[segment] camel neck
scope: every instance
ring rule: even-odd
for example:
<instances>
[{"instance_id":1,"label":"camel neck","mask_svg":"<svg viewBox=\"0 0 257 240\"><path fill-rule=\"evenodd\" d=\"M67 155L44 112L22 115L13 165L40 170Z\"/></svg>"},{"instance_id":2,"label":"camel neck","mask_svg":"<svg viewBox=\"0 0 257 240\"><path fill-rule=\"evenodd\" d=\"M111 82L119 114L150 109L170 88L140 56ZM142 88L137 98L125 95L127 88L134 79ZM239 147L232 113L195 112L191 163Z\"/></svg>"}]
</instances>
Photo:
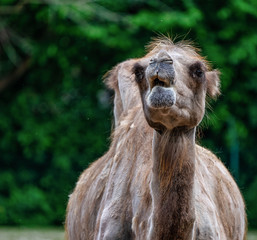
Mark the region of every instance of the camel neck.
<instances>
[{"instance_id":1,"label":"camel neck","mask_svg":"<svg viewBox=\"0 0 257 240\"><path fill-rule=\"evenodd\" d=\"M192 231L195 216L194 207L194 200L193 196L194 192L195 156L195 129L188 130L180 129L176 129L171 131L167 131L161 135L158 132L154 131L153 147L153 164L151 184L151 192L153 200L153 213L152 228L153 230L151 239L172 239L172 236L176 236L176 239L186 239L190 238Z\"/></svg>"}]
</instances>

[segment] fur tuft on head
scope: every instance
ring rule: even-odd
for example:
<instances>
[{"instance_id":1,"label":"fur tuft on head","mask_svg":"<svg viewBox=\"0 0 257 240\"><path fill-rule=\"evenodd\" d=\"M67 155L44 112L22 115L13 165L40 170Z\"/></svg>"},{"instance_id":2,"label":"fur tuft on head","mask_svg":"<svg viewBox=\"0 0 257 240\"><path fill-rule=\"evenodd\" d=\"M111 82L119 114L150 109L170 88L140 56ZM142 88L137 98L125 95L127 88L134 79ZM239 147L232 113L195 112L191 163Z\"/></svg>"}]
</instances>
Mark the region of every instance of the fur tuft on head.
<instances>
[{"instance_id":1,"label":"fur tuft on head","mask_svg":"<svg viewBox=\"0 0 257 240\"><path fill-rule=\"evenodd\" d=\"M146 47L147 52L148 50L148 54L151 54L151 52L159 51L162 48L166 48L164 47L171 48L179 48L182 50L183 50L196 59L204 63L204 64L208 70L212 70L211 69L210 63L206 60L206 58L200 55L201 51L201 49L195 46L195 45L192 41L188 40L184 40L176 42L171 38L168 36L158 36L160 37L152 38L152 40Z\"/></svg>"}]
</instances>

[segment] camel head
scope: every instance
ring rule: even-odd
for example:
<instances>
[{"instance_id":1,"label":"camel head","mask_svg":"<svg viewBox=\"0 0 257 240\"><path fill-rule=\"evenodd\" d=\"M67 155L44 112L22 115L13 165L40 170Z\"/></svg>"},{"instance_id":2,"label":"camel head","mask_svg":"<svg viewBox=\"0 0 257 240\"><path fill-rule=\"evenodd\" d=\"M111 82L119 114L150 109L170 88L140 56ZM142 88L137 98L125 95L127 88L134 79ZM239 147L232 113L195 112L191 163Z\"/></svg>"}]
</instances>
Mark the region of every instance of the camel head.
<instances>
[{"instance_id":1,"label":"camel head","mask_svg":"<svg viewBox=\"0 0 257 240\"><path fill-rule=\"evenodd\" d=\"M169 39L160 39L150 44L150 52L140 61L135 64L133 69L140 93L146 119L150 126L160 132L167 130L171 130L177 127L185 127L189 129L193 128L199 124L204 116L205 108L205 102L206 94L212 97L216 97L219 93L219 72L215 70L211 70L207 61L198 54L197 50L187 43L182 43L175 44Z\"/></svg>"}]
</instances>

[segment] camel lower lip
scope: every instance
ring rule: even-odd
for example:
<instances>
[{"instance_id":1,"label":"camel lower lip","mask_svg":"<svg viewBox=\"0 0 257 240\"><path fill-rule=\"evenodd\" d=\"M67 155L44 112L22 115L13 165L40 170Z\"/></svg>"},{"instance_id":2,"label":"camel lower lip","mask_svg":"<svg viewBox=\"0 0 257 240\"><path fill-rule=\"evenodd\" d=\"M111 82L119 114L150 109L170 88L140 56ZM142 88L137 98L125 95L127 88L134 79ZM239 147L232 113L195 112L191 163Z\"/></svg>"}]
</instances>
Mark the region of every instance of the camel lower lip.
<instances>
[{"instance_id":1,"label":"camel lower lip","mask_svg":"<svg viewBox=\"0 0 257 240\"><path fill-rule=\"evenodd\" d=\"M148 95L147 100L149 106L155 108L166 108L170 107L175 104L176 100L176 94L173 88L168 88L160 86L155 86Z\"/></svg>"}]
</instances>

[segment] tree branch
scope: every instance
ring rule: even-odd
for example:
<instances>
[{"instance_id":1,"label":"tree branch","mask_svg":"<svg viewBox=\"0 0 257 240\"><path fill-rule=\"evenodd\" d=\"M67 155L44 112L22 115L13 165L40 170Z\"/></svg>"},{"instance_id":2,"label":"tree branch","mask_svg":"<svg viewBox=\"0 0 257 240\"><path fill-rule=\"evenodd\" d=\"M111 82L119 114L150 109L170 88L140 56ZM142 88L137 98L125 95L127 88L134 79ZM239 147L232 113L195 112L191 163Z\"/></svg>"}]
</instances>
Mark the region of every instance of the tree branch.
<instances>
[{"instance_id":1,"label":"tree branch","mask_svg":"<svg viewBox=\"0 0 257 240\"><path fill-rule=\"evenodd\" d=\"M0 93L4 91L7 87L15 82L21 78L28 69L30 66L31 62L31 58L29 57L27 57L14 71L1 79L0 80Z\"/></svg>"}]
</instances>

